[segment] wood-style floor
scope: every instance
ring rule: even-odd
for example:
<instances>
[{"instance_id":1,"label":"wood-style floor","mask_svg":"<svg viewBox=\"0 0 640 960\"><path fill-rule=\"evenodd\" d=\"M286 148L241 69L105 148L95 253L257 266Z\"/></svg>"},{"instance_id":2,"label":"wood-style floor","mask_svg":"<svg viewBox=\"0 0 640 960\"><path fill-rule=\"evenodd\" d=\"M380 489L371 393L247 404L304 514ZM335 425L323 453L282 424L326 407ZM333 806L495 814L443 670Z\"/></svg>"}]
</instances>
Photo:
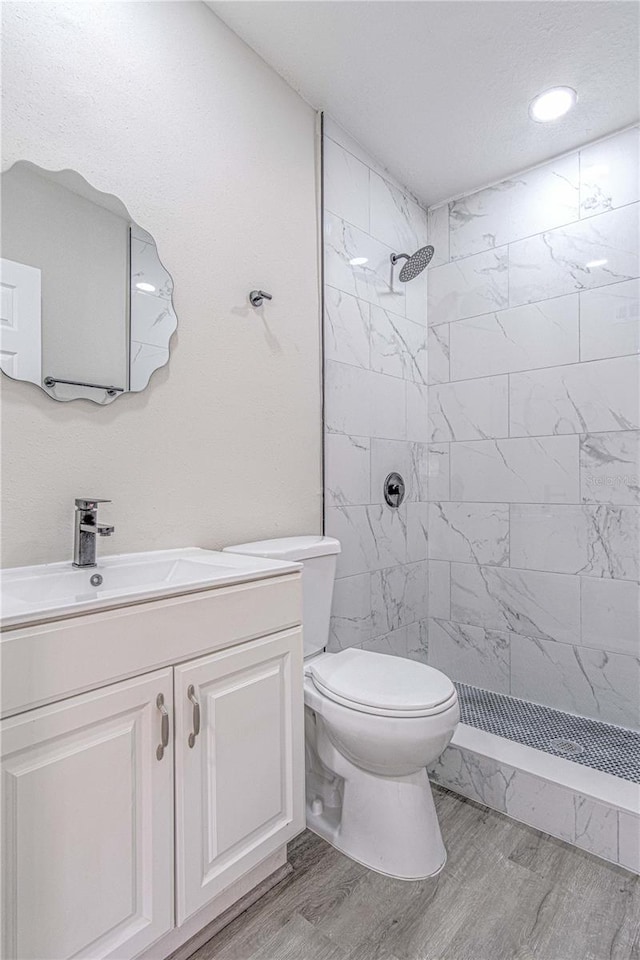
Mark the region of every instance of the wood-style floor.
<instances>
[{"instance_id":1,"label":"wood-style floor","mask_svg":"<svg viewBox=\"0 0 640 960\"><path fill-rule=\"evenodd\" d=\"M289 853L294 872L191 956L191 960L640 960L640 878L566 844L444 790L435 789L436 803L448 854L448 863L438 879L411 883L384 878L350 860L307 831L291 845Z\"/></svg>"}]
</instances>

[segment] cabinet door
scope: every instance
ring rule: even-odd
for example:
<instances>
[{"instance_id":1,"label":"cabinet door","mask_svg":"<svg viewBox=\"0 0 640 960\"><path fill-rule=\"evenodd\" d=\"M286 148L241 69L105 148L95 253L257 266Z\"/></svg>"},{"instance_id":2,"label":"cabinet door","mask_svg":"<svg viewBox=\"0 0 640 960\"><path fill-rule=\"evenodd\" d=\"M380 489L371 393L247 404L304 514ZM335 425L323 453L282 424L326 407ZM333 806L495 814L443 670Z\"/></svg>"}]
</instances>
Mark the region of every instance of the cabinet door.
<instances>
[{"instance_id":1,"label":"cabinet door","mask_svg":"<svg viewBox=\"0 0 640 960\"><path fill-rule=\"evenodd\" d=\"M173 752L170 741L160 760L156 754L162 738L162 717L156 698L162 694L169 721L172 714L172 672L169 668L14 717L0 723L1 744L2 858L3 911L2 950L3 960L61 960L65 958L131 958L173 927L173 798Z\"/></svg>"},{"instance_id":2,"label":"cabinet door","mask_svg":"<svg viewBox=\"0 0 640 960\"><path fill-rule=\"evenodd\" d=\"M177 918L180 923L304 828L303 677L301 632L298 628L266 637L175 668L176 728L176 798Z\"/></svg>"}]
</instances>

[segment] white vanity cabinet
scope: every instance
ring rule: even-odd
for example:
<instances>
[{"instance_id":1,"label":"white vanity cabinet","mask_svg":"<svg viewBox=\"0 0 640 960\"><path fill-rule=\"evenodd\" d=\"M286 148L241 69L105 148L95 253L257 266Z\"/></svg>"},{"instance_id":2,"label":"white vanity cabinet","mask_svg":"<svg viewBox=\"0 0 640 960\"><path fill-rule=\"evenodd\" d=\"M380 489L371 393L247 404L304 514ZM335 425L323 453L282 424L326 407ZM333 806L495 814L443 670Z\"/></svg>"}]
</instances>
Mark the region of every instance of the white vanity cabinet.
<instances>
[{"instance_id":1,"label":"white vanity cabinet","mask_svg":"<svg viewBox=\"0 0 640 960\"><path fill-rule=\"evenodd\" d=\"M172 711L173 689L172 669L165 669L5 720L0 728L2 760L2 960L89 957L112 958L133 957L173 927L173 751L170 737L161 761L155 755L163 732L157 697L162 695L168 718Z\"/></svg>"},{"instance_id":2,"label":"white vanity cabinet","mask_svg":"<svg viewBox=\"0 0 640 960\"><path fill-rule=\"evenodd\" d=\"M299 832L304 821L303 800L303 733L299 697L300 680L298 659L291 654L302 643L299 629L267 637L175 668L176 725L176 895L177 923L181 923L231 883Z\"/></svg>"},{"instance_id":3,"label":"white vanity cabinet","mask_svg":"<svg viewBox=\"0 0 640 960\"><path fill-rule=\"evenodd\" d=\"M1 641L4 690L13 689L10 711L0 722L2 841L0 856L2 876L1 960L128 960L166 957L286 862L286 843L304 828L303 686L300 577L296 573L4 632ZM43 670L42 654L50 655L55 670ZM67 656L67 679L58 660ZM43 695L56 700L41 706Z\"/></svg>"}]
</instances>

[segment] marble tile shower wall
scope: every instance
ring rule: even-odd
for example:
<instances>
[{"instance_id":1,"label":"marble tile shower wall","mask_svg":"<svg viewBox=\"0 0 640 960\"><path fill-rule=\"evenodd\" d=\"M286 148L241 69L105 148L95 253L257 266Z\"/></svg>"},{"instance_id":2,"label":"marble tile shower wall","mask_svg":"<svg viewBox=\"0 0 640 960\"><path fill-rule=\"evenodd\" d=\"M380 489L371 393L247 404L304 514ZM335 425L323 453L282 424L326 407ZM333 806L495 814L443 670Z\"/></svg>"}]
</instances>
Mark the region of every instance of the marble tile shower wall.
<instances>
[{"instance_id":1,"label":"marble tile shower wall","mask_svg":"<svg viewBox=\"0 0 640 960\"><path fill-rule=\"evenodd\" d=\"M639 169L639 130L634 128L504 182L429 211L429 233L438 255L430 269L428 308L429 505L428 520L430 584L429 662L460 681L635 728L640 722L640 625L639 621L640 467Z\"/></svg>"},{"instance_id":2,"label":"marble tile shower wall","mask_svg":"<svg viewBox=\"0 0 640 960\"><path fill-rule=\"evenodd\" d=\"M355 646L426 660L427 606L428 593L426 456L427 452L427 369L426 274L406 285L391 277L391 252L412 252L427 242L427 214L408 193L329 120L325 120L324 155L325 532L342 541L334 593L329 650ZM407 487L406 500L397 511L385 505L382 482L392 470L403 474Z\"/></svg>"}]
</instances>

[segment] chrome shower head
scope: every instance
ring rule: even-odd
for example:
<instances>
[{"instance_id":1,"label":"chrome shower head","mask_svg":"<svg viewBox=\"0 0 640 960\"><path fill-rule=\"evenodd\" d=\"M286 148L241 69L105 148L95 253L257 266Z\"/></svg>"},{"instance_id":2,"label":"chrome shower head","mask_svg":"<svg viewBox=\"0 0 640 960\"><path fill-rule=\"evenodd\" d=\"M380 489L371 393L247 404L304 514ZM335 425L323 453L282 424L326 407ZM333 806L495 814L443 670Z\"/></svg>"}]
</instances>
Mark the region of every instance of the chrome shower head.
<instances>
[{"instance_id":1,"label":"chrome shower head","mask_svg":"<svg viewBox=\"0 0 640 960\"><path fill-rule=\"evenodd\" d=\"M400 282L407 282L418 276L427 266L431 260L434 254L434 246L428 245L421 248L412 255L404 254L391 254L391 263L395 265L401 258L407 261L403 266L399 275Z\"/></svg>"}]
</instances>

